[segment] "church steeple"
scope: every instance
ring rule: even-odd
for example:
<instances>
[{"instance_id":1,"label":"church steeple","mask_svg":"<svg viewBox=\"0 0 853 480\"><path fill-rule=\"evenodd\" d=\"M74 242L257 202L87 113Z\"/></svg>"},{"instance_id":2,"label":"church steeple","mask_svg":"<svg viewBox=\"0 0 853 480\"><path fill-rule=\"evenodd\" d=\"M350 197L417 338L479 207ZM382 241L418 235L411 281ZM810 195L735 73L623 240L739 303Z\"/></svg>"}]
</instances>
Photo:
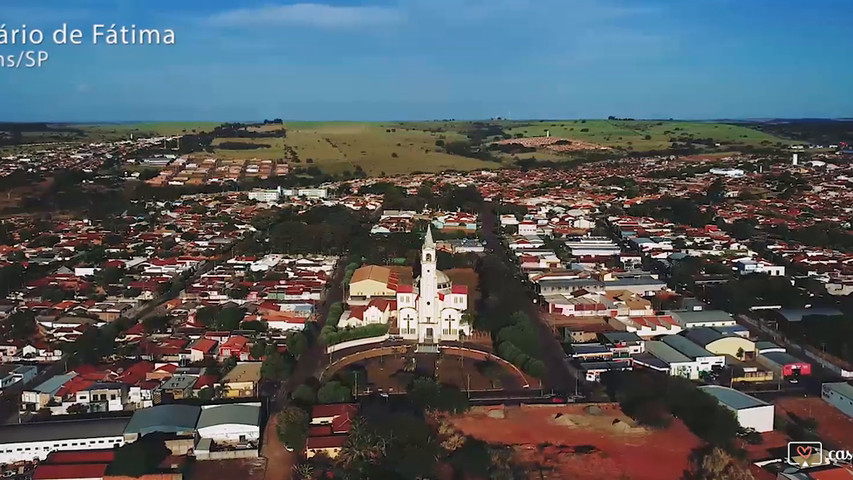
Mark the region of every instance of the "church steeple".
<instances>
[{"instance_id":1,"label":"church steeple","mask_svg":"<svg viewBox=\"0 0 853 480\"><path fill-rule=\"evenodd\" d=\"M425 238L423 248L431 248L429 249L435 248L435 245L431 231L431 225L428 225L428 227Z\"/></svg>"}]
</instances>

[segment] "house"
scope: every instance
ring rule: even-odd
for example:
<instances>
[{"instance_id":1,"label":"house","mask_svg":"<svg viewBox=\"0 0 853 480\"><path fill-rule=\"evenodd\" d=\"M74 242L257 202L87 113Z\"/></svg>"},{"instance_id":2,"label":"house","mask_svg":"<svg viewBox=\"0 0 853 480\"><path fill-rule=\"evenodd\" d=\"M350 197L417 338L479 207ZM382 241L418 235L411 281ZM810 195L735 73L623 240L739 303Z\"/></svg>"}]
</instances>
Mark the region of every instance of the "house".
<instances>
[{"instance_id":1,"label":"house","mask_svg":"<svg viewBox=\"0 0 853 480\"><path fill-rule=\"evenodd\" d=\"M627 358L645 351L645 343L636 333L614 331L599 334L600 342L612 351L614 359Z\"/></svg>"},{"instance_id":2,"label":"house","mask_svg":"<svg viewBox=\"0 0 853 480\"><path fill-rule=\"evenodd\" d=\"M224 360L230 357L236 357L241 360L245 360L248 359L249 347L249 342L248 338L238 335L232 335L228 340L219 346L219 359Z\"/></svg>"},{"instance_id":3,"label":"house","mask_svg":"<svg viewBox=\"0 0 853 480\"><path fill-rule=\"evenodd\" d=\"M682 331L682 327L677 323L671 315L646 315L644 316L616 317L610 323L615 329L637 334L641 338L646 340L665 335L677 334Z\"/></svg>"},{"instance_id":4,"label":"house","mask_svg":"<svg viewBox=\"0 0 853 480\"><path fill-rule=\"evenodd\" d=\"M310 458L321 452L331 458L336 457L346 441L352 420L358 413L358 404L332 404L330 405L318 405L313 407L308 437L306 441L305 452L307 458Z\"/></svg>"},{"instance_id":5,"label":"house","mask_svg":"<svg viewBox=\"0 0 853 480\"><path fill-rule=\"evenodd\" d=\"M60 375L56 375L50 378L31 389L24 390L21 395L21 403L20 407L21 411L35 412L47 406L47 404L52 402L55 396L65 384L78 375L75 371Z\"/></svg>"},{"instance_id":6,"label":"house","mask_svg":"<svg viewBox=\"0 0 853 480\"><path fill-rule=\"evenodd\" d=\"M360 327L371 324L388 324L392 314L396 314L397 306L397 302L383 298L372 298L366 306L352 306L350 310L344 312L339 321L338 328L356 327Z\"/></svg>"},{"instance_id":7,"label":"house","mask_svg":"<svg viewBox=\"0 0 853 480\"><path fill-rule=\"evenodd\" d=\"M17 383L26 384L36 376L38 370L37 366L29 365L0 364L0 391L1 391Z\"/></svg>"},{"instance_id":8,"label":"house","mask_svg":"<svg viewBox=\"0 0 853 480\"><path fill-rule=\"evenodd\" d=\"M179 374L171 377L162 383L160 387L161 394L169 395L173 400L178 400L192 397L193 388L199 377L197 375Z\"/></svg>"},{"instance_id":9,"label":"house","mask_svg":"<svg viewBox=\"0 0 853 480\"><path fill-rule=\"evenodd\" d=\"M257 394L257 385L261 377L260 373L262 364L261 362L248 362L246 363L239 363L224 376L221 382L226 389L223 395L226 398L244 398L255 397Z\"/></svg>"},{"instance_id":10,"label":"house","mask_svg":"<svg viewBox=\"0 0 853 480\"><path fill-rule=\"evenodd\" d=\"M214 348L217 346L218 342L214 340L206 338L200 338L190 346L190 361L195 362L200 362L205 358L214 356L218 351Z\"/></svg>"},{"instance_id":11,"label":"house","mask_svg":"<svg viewBox=\"0 0 853 480\"><path fill-rule=\"evenodd\" d=\"M755 260L749 257L734 260L734 265L739 275L746 275L755 273L764 274L771 276L785 276L785 267L782 265L775 265L762 260Z\"/></svg>"}]
</instances>

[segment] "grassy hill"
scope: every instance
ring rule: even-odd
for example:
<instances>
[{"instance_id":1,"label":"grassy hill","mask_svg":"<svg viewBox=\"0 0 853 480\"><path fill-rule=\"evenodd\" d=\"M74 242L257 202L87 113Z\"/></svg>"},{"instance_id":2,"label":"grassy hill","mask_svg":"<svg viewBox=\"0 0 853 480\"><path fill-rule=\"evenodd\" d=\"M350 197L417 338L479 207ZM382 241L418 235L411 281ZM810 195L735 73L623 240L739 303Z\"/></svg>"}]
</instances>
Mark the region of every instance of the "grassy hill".
<instances>
[{"instance_id":1,"label":"grassy hill","mask_svg":"<svg viewBox=\"0 0 853 480\"><path fill-rule=\"evenodd\" d=\"M417 171L468 170L512 165L518 159L534 157L539 160L562 161L584 156L585 152L558 152L542 148L532 151L509 153L488 149L492 142L506 138L544 136L547 130L551 136L614 148L613 155L667 150L675 146L709 154L759 148L785 148L792 141L742 125L698 122L629 120L540 120L517 121L497 120L492 121L376 122L285 122L286 135L258 138L216 137L211 144L213 152L199 152L191 155L198 157L216 157L228 159L262 159L285 160L297 166L316 166L333 175L360 167L370 175L407 173ZM154 135L187 135L213 131L218 124L214 122L162 122L92 125L50 125L48 131L24 133L23 137L57 141L102 141ZM247 132L267 132L279 130L283 126L270 124L245 127ZM260 148L247 148L247 144L258 144ZM0 124L0 140L4 133Z\"/></svg>"}]
</instances>

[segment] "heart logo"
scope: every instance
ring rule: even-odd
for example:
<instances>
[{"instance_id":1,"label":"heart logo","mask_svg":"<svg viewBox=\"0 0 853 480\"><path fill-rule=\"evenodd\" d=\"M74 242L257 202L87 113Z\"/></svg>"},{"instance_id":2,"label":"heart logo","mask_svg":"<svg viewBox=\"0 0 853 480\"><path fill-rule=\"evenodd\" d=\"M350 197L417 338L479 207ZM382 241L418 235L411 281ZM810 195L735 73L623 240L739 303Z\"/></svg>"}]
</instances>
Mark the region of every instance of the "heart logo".
<instances>
[{"instance_id":1,"label":"heart logo","mask_svg":"<svg viewBox=\"0 0 853 480\"><path fill-rule=\"evenodd\" d=\"M810 446L797 446L796 449L797 454L801 457L805 459L809 458L812 454L814 449Z\"/></svg>"}]
</instances>

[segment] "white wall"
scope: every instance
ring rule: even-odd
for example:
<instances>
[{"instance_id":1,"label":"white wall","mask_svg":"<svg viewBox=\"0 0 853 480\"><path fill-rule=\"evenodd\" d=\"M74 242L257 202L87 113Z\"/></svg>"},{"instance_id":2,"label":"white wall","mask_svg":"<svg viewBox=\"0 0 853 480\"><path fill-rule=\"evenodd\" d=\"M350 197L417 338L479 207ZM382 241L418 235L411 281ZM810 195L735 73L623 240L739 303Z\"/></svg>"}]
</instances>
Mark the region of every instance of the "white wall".
<instances>
[{"instance_id":1,"label":"white wall","mask_svg":"<svg viewBox=\"0 0 853 480\"><path fill-rule=\"evenodd\" d=\"M56 440L52 440L37 442L24 442L18 443L0 444L0 463L13 463L19 461L30 461L36 458L43 460L53 451L106 449L111 448L117 444L121 447L125 442L123 436L113 436L109 437L97 437L81 439Z\"/></svg>"},{"instance_id":2,"label":"white wall","mask_svg":"<svg viewBox=\"0 0 853 480\"><path fill-rule=\"evenodd\" d=\"M389 333L384 335L375 337L371 337L360 339L353 340L329 346L326 348L326 352L330 353L352 347L370 344L383 342L389 338Z\"/></svg>"},{"instance_id":3,"label":"white wall","mask_svg":"<svg viewBox=\"0 0 853 480\"><path fill-rule=\"evenodd\" d=\"M239 442L241 434L245 436L247 441L257 441L259 438L259 427L255 426L239 424L221 424L202 428L198 430L199 436L203 438L209 438L215 442Z\"/></svg>"},{"instance_id":4,"label":"white wall","mask_svg":"<svg viewBox=\"0 0 853 480\"><path fill-rule=\"evenodd\" d=\"M770 404L737 411L736 414L739 424L744 428L752 428L760 433L772 431L774 427L774 405Z\"/></svg>"}]
</instances>

